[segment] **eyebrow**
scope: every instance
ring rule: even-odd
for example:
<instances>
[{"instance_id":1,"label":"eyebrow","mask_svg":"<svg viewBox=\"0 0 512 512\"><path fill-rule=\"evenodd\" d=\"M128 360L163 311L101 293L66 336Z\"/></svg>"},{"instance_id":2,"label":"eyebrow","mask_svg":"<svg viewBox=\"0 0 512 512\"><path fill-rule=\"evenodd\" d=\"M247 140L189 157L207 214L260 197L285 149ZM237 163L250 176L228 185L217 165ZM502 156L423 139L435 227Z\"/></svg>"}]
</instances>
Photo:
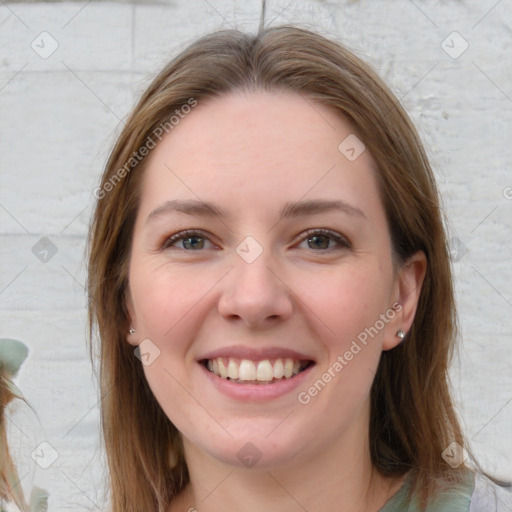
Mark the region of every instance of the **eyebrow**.
<instances>
[{"instance_id":1,"label":"eyebrow","mask_svg":"<svg viewBox=\"0 0 512 512\"><path fill-rule=\"evenodd\" d=\"M281 209L279 214L280 218L289 218L323 213L331 211L339 211L352 216L358 216L366 219L366 216L362 210L342 200L311 200L293 203L287 202ZM146 219L146 223L156 218L166 214L181 213L193 216L208 217L229 218L228 213L221 207L210 202L191 200L169 200L151 212Z\"/></svg>"}]
</instances>

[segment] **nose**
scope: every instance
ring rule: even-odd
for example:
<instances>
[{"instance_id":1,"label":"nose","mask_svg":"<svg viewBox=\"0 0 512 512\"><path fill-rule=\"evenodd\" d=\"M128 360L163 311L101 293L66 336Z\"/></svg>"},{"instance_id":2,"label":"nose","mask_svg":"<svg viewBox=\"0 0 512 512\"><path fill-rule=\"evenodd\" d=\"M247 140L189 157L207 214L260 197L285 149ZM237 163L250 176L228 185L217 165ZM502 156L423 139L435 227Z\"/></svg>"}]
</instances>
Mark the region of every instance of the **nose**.
<instances>
[{"instance_id":1,"label":"nose","mask_svg":"<svg viewBox=\"0 0 512 512\"><path fill-rule=\"evenodd\" d=\"M264 328L269 327L289 318L293 310L292 292L278 271L271 268L272 263L271 259L266 257L264 252L257 260L249 264L235 253L233 268L226 277L222 294L218 303L218 312L224 318L230 321L244 322L249 328Z\"/></svg>"}]
</instances>

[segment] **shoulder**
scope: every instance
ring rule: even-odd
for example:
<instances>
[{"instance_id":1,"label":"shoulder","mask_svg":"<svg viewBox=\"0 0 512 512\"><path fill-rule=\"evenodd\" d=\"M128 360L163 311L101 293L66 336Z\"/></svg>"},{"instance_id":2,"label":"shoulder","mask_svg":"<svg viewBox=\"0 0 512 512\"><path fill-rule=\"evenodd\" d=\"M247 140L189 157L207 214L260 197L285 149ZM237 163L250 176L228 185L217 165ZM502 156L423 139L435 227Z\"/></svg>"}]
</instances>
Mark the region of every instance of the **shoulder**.
<instances>
[{"instance_id":1,"label":"shoulder","mask_svg":"<svg viewBox=\"0 0 512 512\"><path fill-rule=\"evenodd\" d=\"M512 487L501 487L481 473L465 468L463 478L460 484L448 486L444 483L442 489L438 490L426 508L426 512L481 512L512 512ZM417 494L409 495L410 478L402 487L378 512L418 512L423 509L419 506Z\"/></svg>"},{"instance_id":2,"label":"shoulder","mask_svg":"<svg viewBox=\"0 0 512 512\"><path fill-rule=\"evenodd\" d=\"M480 473L475 473L475 488L471 499L469 512L509 512L512 508L512 488L501 487L497 485L484 475Z\"/></svg>"}]
</instances>

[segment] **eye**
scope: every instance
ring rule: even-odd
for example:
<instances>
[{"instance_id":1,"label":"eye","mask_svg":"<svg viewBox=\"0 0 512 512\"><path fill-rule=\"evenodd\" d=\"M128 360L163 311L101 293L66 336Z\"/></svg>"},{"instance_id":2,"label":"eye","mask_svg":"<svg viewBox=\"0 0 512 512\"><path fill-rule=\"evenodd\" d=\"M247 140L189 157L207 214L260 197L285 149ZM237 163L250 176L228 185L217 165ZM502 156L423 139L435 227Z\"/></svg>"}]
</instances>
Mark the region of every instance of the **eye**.
<instances>
[{"instance_id":1,"label":"eye","mask_svg":"<svg viewBox=\"0 0 512 512\"><path fill-rule=\"evenodd\" d=\"M308 244L308 248L315 250L330 250L344 248L351 248L350 242L342 235L333 231L325 229L313 229L306 231L307 235L300 244L305 242Z\"/></svg>"},{"instance_id":2,"label":"eye","mask_svg":"<svg viewBox=\"0 0 512 512\"><path fill-rule=\"evenodd\" d=\"M306 232L307 236L303 238L299 248L304 242L308 244L307 248L317 251L333 250L343 248L351 248L350 242L342 235L333 231L325 229L311 229ZM174 248L184 250L188 252L197 251L214 247L214 246L203 231L193 230L185 230L166 238L162 245L162 249Z\"/></svg>"},{"instance_id":3,"label":"eye","mask_svg":"<svg viewBox=\"0 0 512 512\"><path fill-rule=\"evenodd\" d=\"M163 244L162 249L174 248L181 249L188 251L193 251L208 248L207 244L211 243L203 232L191 230L186 230L174 234L166 239ZM177 244L181 242L181 247Z\"/></svg>"}]
</instances>

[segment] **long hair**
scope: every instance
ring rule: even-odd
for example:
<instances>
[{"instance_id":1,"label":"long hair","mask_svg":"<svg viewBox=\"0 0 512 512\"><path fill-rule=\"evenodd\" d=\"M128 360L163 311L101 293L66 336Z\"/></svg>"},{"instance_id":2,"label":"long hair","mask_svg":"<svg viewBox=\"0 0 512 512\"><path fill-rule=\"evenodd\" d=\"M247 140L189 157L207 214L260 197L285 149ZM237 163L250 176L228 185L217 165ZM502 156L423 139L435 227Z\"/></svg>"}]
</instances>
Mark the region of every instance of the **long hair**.
<instances>
[{"instance_id":1,"label":"long hair","mask_svg":"<svg viewBox=\"0 0 512 512\"><path fill-rule=\"evenodd\" d=\"M413 325L404 343L392 350L383 352L371 392L370 446L373 465L382 475L399 476L412 469L412 491L419 492L423 504L442 486L459 482L465 465L453 469L442 457L443 450L454 441L464 448L464 441L449 392L448 369L456 336L456 322L450 259L434 177L418 134L399 102L370 67L341 45L315 33L291 25L260 30L256 36L233 30L217 32L194 42L164 68L142 96L120 134L108 160L99 188L94 192L98 199L90 230L88 280L91 357L98 346L102 429L110 475L109 485L113 512L163 512L177 493L189 482L179 433L161 409L148 386L141 365L126 340L129 322L125 301L130 250L146 158L143 149L162 125L171 130L170 118L187 105L234 91L291 91L330 107L346 118L378 164L377 180L390 231L395 258L402 262L417 251L424 251L428 264ZM94 327L98 335L98 345L94 344Z\"/></svg>"}]
</instances>

